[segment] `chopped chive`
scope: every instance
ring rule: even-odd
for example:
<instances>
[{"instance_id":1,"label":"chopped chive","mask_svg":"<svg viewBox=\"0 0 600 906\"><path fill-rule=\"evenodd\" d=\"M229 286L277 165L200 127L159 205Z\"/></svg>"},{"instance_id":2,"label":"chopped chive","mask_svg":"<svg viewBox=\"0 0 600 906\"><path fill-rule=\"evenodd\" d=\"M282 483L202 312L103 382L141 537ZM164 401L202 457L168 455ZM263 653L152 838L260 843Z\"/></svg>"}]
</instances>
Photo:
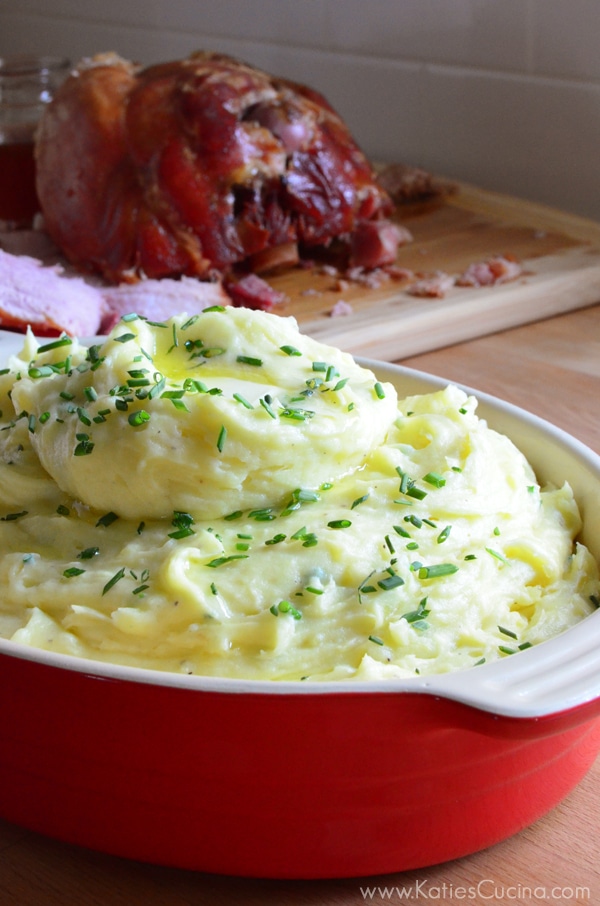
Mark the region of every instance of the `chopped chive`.
<instances>
[{"instance_id":1,"label":"chopped chive","mask_svg":"<svg viewBox=\"0 0 600 906\"><path fill-rule=\"evenodd\" d=\"M82 456L91 454L94 448L94 444L86 434L77 434L76 438L78 442L73 452L74 456Z\"/></svg>"},{"instance_id":2,"label":"chopped chive","mask_svg":"<svg viewBox=\"0 0 600 906\"><path fill-rule=\"evenodd\" d=\"M244 355L238 355L236 361L240 363L247 364L255 367L259 367L263 365L263 360L257 357L248 356Z\"/></svg>"},{"instance_id":3,"label":"chopped chive","mask_svg":"<svg viewBox=\"0 0 600 906\"><path fill-rule=\"evenodd\" d=\"M191 527L187 526L178 529L170 533L168 533L168 537L175 540L180 540L184 538L189 537L195 534L194 530Z\"/></svg>"},{"instance_id":4,"label":"chopped chive","mask_svg":"<svg viewBox=\"0 0 600 906\"><path fill-rule=\"evenodd\" d=\"M136 411L129 414L128 419L129 424L133 427L138 427L143 425L147 423L150 419L150 415L145 409L141 409Z\"/></svg>"},{"instance_id":5,"label":"chopped chive","mask_svg":"<svg viewBox=\"0 0 600 906\"><path fill-rule=\"evenodd\" d=\"M419 578L423 579L436 578L454 574L458 571L458 567L454 564L446 563L442 563L429 566L421 566L418 571Z\"/></svg>"},{"instance_id":6,"label":"chopped chive","mask_svg":"<svg viewBox=\"0 0 600 906\"><path fill-rule=\"evenodd\" d=\"M306 586L305 591L311 594L317 595L319 596L323 594L324 593L324 589L315 587L313 586Z\"/></svg>"},{"instance_id":7,"label":"chopped chive","mask_svg":"<svg viewBox=\"0 0 600 906\"><path fill-rule=\"evenodd\" d=\"M498 627L499 632L509 637L514 639L518 639L518 635L514 632L500 625L498 625L497 629Z\"/></svg>"},{"instance_id":8,"label":"chopped chive","mask_svg":"<svg viewBox=\"0 0 600 906\"><path fill-rule=\"evenodd\" d=\"M347 519L341 519L337 520L333 520L327 523L328 527L335 529L342 529L347 528L351 526L351 521Z\"/></svg>"},{"instance_id":9,"label":"chopped chive","mask_svg":"<svg viewBox=\"0 0 600 906\"><path fill-rule=\"evenodd\" d=\"M440 533L437 538L437 543L440 544L444 542L449 536L451 531L451 525L447 525Z\"/></svg>"},{"instance_id":10,"label":"chopped chive","mask_svg":"<svg viewBox=\"0 0 600 906\"><path fill-rule=\"evenodd\" d=\"M124 577L125 573L125 568L123 567L115 573L109 581L104 586L102 591L102 595L104 595L109 591Z\"/></svg>"},{"instance_id":11,"label":"chopped chive","mask_svg":"<svg viewBox=\"0 0 600 906\"><path fill-rule=\"evenodd\" d=\"M423 480L433 486L440 488L446 484L446 480L443 476L436 472L429 472L423 476Z\"/></svg>"},{"instance_id":12,"label":"chopped chive","mask_svg":"<svg viewBox=\"0 0 600 906\"><path fill-rule=\"evenodd\" d=\"M4 517L0 517L0 521L6 521L4 522L14 521L28 514L27 510L22 511L8 514Z\"/></svg>"},{"instance_id":13,"label":"chopped chive","mask_svg":"<svg viewBox=\"0 0 600 906\"><path fill-rule=\"evenodd\" d=\"M126 333L114 338L115 342L125 343L135 338L135 334L131 333Z\"/></svg>"},{"instance_id":14,"label":"chopped chive","mask_svg":"<svg viewBox=\"0 0 600 906\"><path fill-rule=\"evenodd\" d=\"M45 344L37 348L37 354L43 353L51 350L65 346L71 345L73 341L69 336L63 336L58 339Z\"/></svg>"},{"instance_id":15,"label":"chopped chive","mask_svg":"<svg viewBox=\"0 0 600 906\"><path fill-rule=\"evenodd\" d=\"M300 356L303 354L297 348L291 345L285 345L280 347L281 351L283 351L286 355L291 356Z\"/></svg>"},{"instance_id":16,"label":"chopped chive","mask_svg":"<svg viewBox=\"0 0 600 906\"><path fill-rule=\"evenodd\" d=\"M258 521L271 521L276 518L272 511L271 507L264 508L253 510L248 513L248 517L254 519Z\"/></svg>"},{"instance_id":17,"label":"chopped chive","mask_svg":"<svg viewBox=\"0 0 600 906\"><path fill-rule=\"evenodd\" d=\"M63 570L63 576L66 578L72 578L80 575L86 572L83 568L71 567Z\"/></svg>"},{"instance_id":18,"label":"chopped chive","mask_svg":"<svg viewBox=\"0 0 600 906\"><path fill-rule=\"evenodd\" d=\"M217 448L221 453L224 448L227 436L227 430L225 426L221 426L221 427L217 441Z\"/></svg>"},{"instance_id":19,"label":"chopped chive","mask_svg":"<svg viewBox=\"0 0 600 906\"><path fill-rule=\"evenodd\" d=\"M96 527L102 526L104 527L108 527L119 518L115 513L111 511L100 517L96 523Z\"/></svg>"},{"instance_id":20,"label":"chopped chive","mask_svg":"<svg viewBox=\"0 0 600 906\"><path fill-rule=\"evenodd\" d=\"M377 583L380 588L385 591L393 589L404 585L404 579L398 575L394 574L381 580Z\"/></svg>"},{"instance_id":21,"label":"chopped chive","mask_svg":"<svg viewBox=\"0 0 600 906\"><path fill-rule=\"evenodd\" d=\"M326 372L328 367L327 362L312 362L312 368L313 372Z\"/></svg>"},{"instance_id":22,"label":"chopped chive","mask_svg":"<svg viewBox=\"0 0 600 906\"><path fill-rule=\"evenodd\" d=\"M380 382L376 382L374 386L374 392L378 399L382 399L385 398L385 391L383 386Z\"/></svg>"},{"instance_id":23,"label":"chopped chive","mask_svg":"<svg viewBox=\"0 0 600 906\"><path fill-rule=\"evenodd\" d=\"M406 495L414 499L420 500L424 499L427 495L426 491L417 487L413 485L406 490Z\"/></svg>"},{"instance_id":24,"label":"chopped chive","mask_svg":"<svg viewBox=\"0 0 600 906\"><path fill-rule=\"evenodd\" d=\"M429 615L430 611L427 607L427 596L419 602L417 609L405 613L401 615L401 619L405 619L410 624L419 628L426 628L428 624L426 624L424 618Z\"/></svg>"},{"instance_id":25,"label":"chopped chive","mask_svg":"<svg viewBox=\"0 0 600 906\"><path fill-rule=\"evenodd\" d=\"M78 558L83 560L88 559L92 559L99 554L99 547L90 547L83 550L78 554Z\"/></svg>"},{"instance_id":26,"label":"chopped chive","mask_svg":"<svg viewBox=\"0 0 600 906\"><path fill-rule=\"evenodd\" d=\"M62 504L58 506L56 511L59 515L67 517L71 514L69 508Z\"/></svg>"},{"instance_id":27,"label":"chopped chive","mask_svg":"<svg viewBox=\"0 0 600 906\"><path fill-rule=\"evenodd\" d=\"M237 554L239 555L234 555L219 557L214 559L205 565L211 568L217 568L225 564L236 560L243 559L247 559L249 555L243 554Z\"/></svg>"},{"instance_id":28,"label":"chopped chive","mask_svg":"<svg viewBox=\"0 0 600 906\"><path fill-rule=\"evenodd\" d=\"M242 404L245 408L250 409L254 408L252 404L244 397L238 393L233 393L233 399Z\"/></svg>"},{"instance_id":29,"label":"chopped chive","mask_svg":"<svg viewBox=\"0 0 600 906\"><path fill-rule=\"evenodd\" d=\"M278 533L272 538L265 541L265 545L271 546L280 543L285 540L287 536L282 533Z\"/></svg>"},{"instance_id":30,"label":"chopped chive","mask_svg":"<svg viewBox=\"0 0 600 906\"><path fill-rule=\"evenodd\" d=\"M270 612L276 616L280 613L289 613L296 620L302 619L302 614L290 602L283 600L269 608Z\"/></svg>"},{"instance_id":31,"label":"chopped chive","mask_svg":"<svg viewBox=\"0 0 600 906\"><path fill-rule=\"evenodd\" d=\"M284 407L279 414L283 417L298 421L305 421L311 418L315 415L315 411L298 408Z\"/></svg>"},{"instance_id":32,"label":"chopped chive","mask_svg":"<svg viewBox=\"0 0 600 906\"><path fill-rule=\"evenodd\" d=\"M271 406L269 400L264 397L259 400L260 405L262 406L271 418L276 419L276 415Z\"/></svg>"},{"instance_id":33,"label":"chopped chive","mask_svg":"<svg viewBox=\"0 0 600 906\"><path fill-rule=\"evenodd\" d=\"M491 555L500 561L506 564L508 563L507 558L499 552L487 547L484 549Z\"/></svg>"},{"instance_id":34,"label":"chopped chive","mask_svg":"<svg viewBox=\"0 0 600 906\"><path fill-rule=\"evenodd\" d=\"M515 654L516 650L513 648L508 647L503 645L499 645L498 650L503 653L509 655Z\"/></svg>"},{"instance_id":35,"label":"chopped chive","mask_svg":"<svg viewBox=\"0 0 600 906\"><path fill-rule=\"evenodd\" d=\"M243 511L239 510L231 513L223 517L225 521L231 521L235 520L239 518L243 515Z\"/></svg>"},{"instance_id":36,"label":"chopped chive","mask_svg":"<svg viewBox=\"0 0 600 906\"><path fill-rule=\"evenodd\" d=\"M317 536L313 533L307 533L304 537L302 544L303 547L310 547L317 546L318 542Z\"/></svg>"},{"instance_id":37,"label":"chopped chive","mask_svg":"<svg viewBox=\"0 0 600 906\"><path fill-rule=\"evenodd\" d=\"M368 492L367 494L363 495L362 496L355 499L351 505L351 509L355 508L367 500L369 496Z\"/></svg>"},{"instance_id":38,"label":"chopped chive","mask_svg":"<svg viewBox=\"0 0 600 906\"><path fill-rule=\"evenodd\" d=\"M384 643L382 639L378 637L373 635L369 635L368 639L375 644L376 644L383 647Z\"/></svg>"}]
</instances>

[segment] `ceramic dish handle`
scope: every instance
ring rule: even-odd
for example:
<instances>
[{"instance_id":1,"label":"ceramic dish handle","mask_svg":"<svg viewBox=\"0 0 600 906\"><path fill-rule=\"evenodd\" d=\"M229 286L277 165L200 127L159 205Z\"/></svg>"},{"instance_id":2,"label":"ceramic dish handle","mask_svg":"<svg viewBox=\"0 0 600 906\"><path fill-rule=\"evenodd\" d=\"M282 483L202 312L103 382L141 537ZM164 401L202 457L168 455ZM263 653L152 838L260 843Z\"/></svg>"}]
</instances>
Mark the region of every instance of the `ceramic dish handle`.
<instances>
[{"instance_id":1,"label":"ceramic dish handle","mask_svg":"<svg viewBox=\"0 0 600 906\"><path fill-rule=\"evenodd\" d=\"M500 715L525 718L549 716L582 706L600 698L600 610L559 636L530 649L511 656L510 670L505 660L472 669L478 670L477 683L473 682L472 670L433 678L424 682L424 690Z\"/></svg>"}]
</instances>

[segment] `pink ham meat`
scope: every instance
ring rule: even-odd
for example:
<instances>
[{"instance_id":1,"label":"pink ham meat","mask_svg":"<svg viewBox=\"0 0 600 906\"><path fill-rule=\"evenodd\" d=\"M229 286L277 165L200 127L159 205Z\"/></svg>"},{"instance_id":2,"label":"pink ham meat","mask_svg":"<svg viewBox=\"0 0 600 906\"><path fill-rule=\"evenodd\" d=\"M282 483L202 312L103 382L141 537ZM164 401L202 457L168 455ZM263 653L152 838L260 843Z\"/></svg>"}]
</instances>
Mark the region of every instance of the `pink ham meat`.
<instances>
[{"instance_id":1,"label":"pink ham meat","mask_svg":"<svg viewBox=\"0 0 600 906\"><path fill-rule=\"evenodd\" d=\"M231 304L231 300L224 290L220 282L208 282L184 277L179 280L169 279L141 281L135 284L123 284L117 287L100 287L103 300L103 314L100 327L100 333L107 333L123 315L134 312L152 321L163 321L176 314L183 312L190 314L196 314L211 306L226 306Z\"/></svg>"},{"instance_id":2,"label":"pink ham meat","mask_svg":"<svg viewBox=\"0 0 600 906\"><path fill-rule=\"evenodd\" d=\"M67 278L61 266L44 267L39 260L26 256L17 256L0 250L0 326L6 329L23 330L29 325L38 336L50 336L65 332L73 336L90 336L96 334L100 325L104 305L102 295L97 288L89 285L80 277Z\"/></svg>"},{"instance_id":3,"label":"pink ham meat","mask_svg":"<svg viewBox=\"0 0 600 906\"><path fill-rule=\"evenodd\" d=\"M305 86L273 76L225 55L198 52L183 60L143 68L110 53L82 61L44 111L36 145L37 188L47 231L70 262L84 272L95 273L112 283L185 275L205 278L216 271L223 276L261 271L280 264L282 248L287 259L296 261L297 251L346 246L355 266L377 267L394 261L399 234L388 220L394 206L346 125L321 94Z\"/></svg>"},{"instance_id":4,"label":"pink ham meat","mask_svg":"<svg viewBox=\"0 0 600 906\"><path fill-rule=\"evenodd\" d=\"M495 256L485 261L472 263L455 281L458 286L484 287L504 283L515 279L521 275L523 271L522 265L517 261L507 256Z\"/></svg>"},{"instance_id":5,"label":"pink ham meat","mask_svg":"<svg viewBox=\"0 0 600 906\"><path fill-rule=\"evenodd\" d=\"M60 265L44 266L40 261L28 256L17 256L0 250L0 328L24 331L29 325L37 336L53 336L63 332L72 336L89 337L108 331L122 315L134 312L151 320L164 320L183 311L193 315L212 305L228 305L232 302L219 283L202 282L194 279L170 280L144 280L134 286L126 284L116 287L98 286L90 284L80 277L68 275Z\"/></svg>"}]
</instances>

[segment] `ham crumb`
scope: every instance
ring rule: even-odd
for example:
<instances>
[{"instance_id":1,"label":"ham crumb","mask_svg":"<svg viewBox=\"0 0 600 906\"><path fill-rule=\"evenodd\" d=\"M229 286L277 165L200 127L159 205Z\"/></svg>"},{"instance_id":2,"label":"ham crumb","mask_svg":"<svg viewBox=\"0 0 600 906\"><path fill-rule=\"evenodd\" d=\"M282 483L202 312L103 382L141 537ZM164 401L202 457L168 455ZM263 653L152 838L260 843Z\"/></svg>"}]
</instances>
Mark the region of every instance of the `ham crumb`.
<instances>
[{"instance_id":1,"label":"ham crumb","mask_svg":"<svg viewBox=\"0 0 600 906\"><path fill-rule=\"evenodd\" d=\"M523 273L522 265L513 258L501 256L496 256L485 261L472 263L459 277L454 277L443 271L437 271L420 279L408 286L407 293L413 296L435 298L444 298L447 292L454 286L465 287L486 287L504 283L515 279Z\"/></svg>"},{"instance_id":2,"label":"ham crumb","mask_svg":"<svg viewBox=\"0 0 600 906\"><path fill-rule=\"evenodd\" d=\"M424 277L411 284L407 289L408 293L413 296L429 298L443 298L450 289L454 286L455 278L443 271L437 271L432 274Z\"/></svg>"},{"instance_id":3,"label":"ham crumb","mask_svg":"<svg viewBox=\"0 0 600 906\"><path fill-rule=\"evenodd\" d=\"M507 282L520 276L522 272L522 267L516 260L502 256L497 256L482 262L478 262L470 265L465 272L456 279L456 285L476 287L490 286Z\"/></svg>"},{"instance_id":4,"label":"ham crumb","mask_svg":"<svg viewBox=\"0 0 600 906\"><path fill-rule=\"evenodd\" d=\"M351 304L343 300L338 300L332 308L329 313L331 317L335 317L344 316L352 313L353 309Z\"/></svg>"}]
</instances>

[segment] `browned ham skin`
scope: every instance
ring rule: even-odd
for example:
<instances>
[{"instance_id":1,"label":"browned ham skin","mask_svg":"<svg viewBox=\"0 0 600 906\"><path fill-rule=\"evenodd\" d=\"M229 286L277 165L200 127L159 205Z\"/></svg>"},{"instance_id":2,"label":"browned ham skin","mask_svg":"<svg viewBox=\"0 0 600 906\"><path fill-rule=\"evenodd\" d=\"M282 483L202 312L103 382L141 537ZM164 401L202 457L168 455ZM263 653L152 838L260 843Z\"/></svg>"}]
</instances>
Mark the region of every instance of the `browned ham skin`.
<instances>
[{"instance_id":1,"label":"browned ham skin","mask_svg":"<svg viewBox=\"0 0 600 906\"><path fill-rule=\"evenodd\" d=\"M38 192L47 231L71 263L112 283L188 275L202 278L215 270L226 276L238 270L263 270L282 261L276 250L284 248L287 261L316 247L328 247L333 239L347 246L352 264L373 268L393 262L401 235L388 220L394 205L343 121L320 94L306 87L273 76L224 55L199 52L186 59L142 68L111 53L84 60L63 84L42 118L37 145Z\"/></svg>"}]
</instances>

